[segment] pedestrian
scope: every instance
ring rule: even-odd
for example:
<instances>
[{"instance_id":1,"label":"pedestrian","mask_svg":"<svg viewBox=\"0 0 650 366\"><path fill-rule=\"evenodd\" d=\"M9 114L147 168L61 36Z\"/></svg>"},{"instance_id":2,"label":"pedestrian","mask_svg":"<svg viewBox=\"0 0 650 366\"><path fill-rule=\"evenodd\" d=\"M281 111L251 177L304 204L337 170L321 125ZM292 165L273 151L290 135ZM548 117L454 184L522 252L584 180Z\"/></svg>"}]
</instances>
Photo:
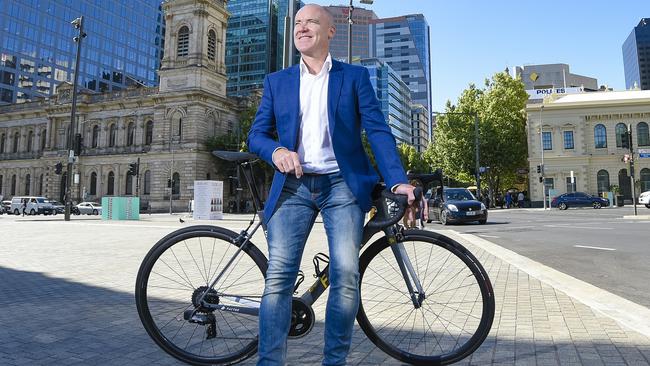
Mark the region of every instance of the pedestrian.
<instances>
[{"instance_id":1,"label":"pedestrian","mask_svg":"<svg viewBox=\"0 0 650 366\"><path fill-rule=\"evenodd\" d=\"M414 217L414 187L409 184L396 149L396 142L383 115L370 82L367 69L333 60L328 48L336 30L331 14L319 5L307 4L295 14L293 43L302 56L299 64L265 77L263 95L248 137L249 149L276 169L263 216L267 229L269 259L259 316L258 365L282 365L286 363L287 337L291 321L292 294L306 240L317 215L321 214L328 239L330 292L326 308L323 365L344 365L350 348L353 326L359 303L359 280L358 257L365 215L371 206L371 190L379 179L365 154L361 138L361 129L365 131L386 184L396 193L408 195L409 207L408 214Z\"/></svg>"},{"instance_id":2,"label":"pedestrian","mask_svg":"<svg viewBox=\"0 0 650 366\"><path fill-rule=\"evenodd\" d=\"M21 206L22 208L22 216L24 217L26 213L27 203L27 199L25 198L21 200L22 204Z\"/></svg>"},{"instance_id":3,"label":"pedestrian","mask_svg":"<svg viewBox=\"0 0 650 366\"><path fill-rule=\"evenodd\" d=\"M518 195L517 199L518 201L518 206L519 208L523 208L524 206L525 197L523 192L519 192Z\"/></svg>"},{"instance_id":4,"label":"pedestrian","mask_svg":"<svg viewBox=\"0 0 650 366\"><path fill-rule=\"evenodd\" d=\"M512 203L512 197L509 191L507 191L505 197L506 208L509 209Z\"/></svg>"}]
</instances>

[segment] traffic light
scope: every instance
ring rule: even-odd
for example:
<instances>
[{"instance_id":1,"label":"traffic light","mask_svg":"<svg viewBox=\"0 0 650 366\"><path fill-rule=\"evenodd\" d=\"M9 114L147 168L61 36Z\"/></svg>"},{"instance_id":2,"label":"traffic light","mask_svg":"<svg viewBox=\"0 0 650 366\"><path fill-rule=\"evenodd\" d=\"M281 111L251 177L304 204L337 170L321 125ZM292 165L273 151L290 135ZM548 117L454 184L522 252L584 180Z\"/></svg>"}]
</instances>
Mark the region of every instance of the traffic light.
<instances>
[{"instance_id":1,"label":"traffic light","mask_svg":"<svg viewBox=\"0 0 650 366\"><path fill-rule=\"evenodd\" d=\"M538 164L537 167L537 173L540 174L541 174L541 165Z\"/></svg>"},{"instance_id":2,"label":"traffic light","mask_svg":"<svg viewBox=\"0 0 650 366\"><path fill-rule=\"evenodd\" d=\"M622 148L629 149L630 147L630 133L627 131L621 135L621 138Z\"/></svg>"},{"instance_id":3,"label":"traffic light","mask_svg":"<svg viewBox=\"0 0 650 366\"><path fill-rule=\"evenodd\" d=\"M81 152L83 145L83 139L81 134L80 133L76 133L74 139L74 143L73 148L75 156L79 156Z\"/></svg>"},{"instance_id":4,"label":"traffic light","mask_svg":"<svg viewBox=\"0 0 650 366\"><path fill-rule=\"evenodd\" d=\"M172 186L172 181L173 180L169 179L167 181L167 188L171 188Z\"/></svg>"},{"instance_id":5,"label":"traffic light","mask_svg":"<svg viewBox=\"0 0 650 366\"><path fill-rule=\"evenodd\" d=\"M138 163L130 163L129 166L128 174L133 176L137 176L139 172L139 168Z\"/></svg>"},{"instance_id":6,"label":"traffic light","mask_svg":"<svg viewBox=\"0 0 650 366\"><path fill-rule=\"evenodd\" d=\"M540 176L539 178L539 182L542 183L543 183L544 179L544 178Z\"/></svg>"},{"instance_id":7,"label":"traffic light","mask_svg":"<svg viewBox=\"0 0 650 366\"><path fill-rule=\"evenodd\" d=\"M62 174L63 163L59 162L55 165L55 174L59 175Z\"/></svg>"}]
</instances>

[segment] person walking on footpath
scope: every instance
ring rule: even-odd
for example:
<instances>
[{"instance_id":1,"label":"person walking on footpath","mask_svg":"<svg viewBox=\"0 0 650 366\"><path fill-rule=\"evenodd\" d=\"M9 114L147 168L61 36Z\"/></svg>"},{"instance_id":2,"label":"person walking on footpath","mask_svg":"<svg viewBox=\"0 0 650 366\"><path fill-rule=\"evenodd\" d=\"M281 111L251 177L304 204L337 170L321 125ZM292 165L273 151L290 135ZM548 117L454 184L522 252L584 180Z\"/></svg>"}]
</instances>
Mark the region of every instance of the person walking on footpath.
<instances>
[{"instance_id":1,"label":"person walking on footpath","mask_svg":"<svg viewBox=\"0 0 650 366\"><path fill-rule=\"evenodd\" d=\"M512 203L512 197L510 192L508 191L507 190L505 197L506 208L509 209Z\"/></svg>"},{"instance_id":2,"label":"person walking on footpath","mask_svg":"<svg viewBox=\"0 0 650 366\"><path fill-rule=\"evenodd\" d=\"M22 206L21 204L22 216L24 217L26 213L27 203L27 199L25 198L23 199L22 200Z\"/></svg>"},{"instance_id":3,"label":"person walking on footpath","mask_svg":"<svg viewBox=\"0 0 650 366\"><path fill-rule=\"evenodd\" d=\"M307 4L296 13L293 40L302 57L299 64L266 76L262 98L247 140L250 150L276 169L263 215L267 228L269 260L260 308L259 327L258 365L285 365L287 352L287 338L291 320L292 294L307 237L320 211L328 240L330 260L330 292L326 308L323 365L344 365L350 348L353 326L359 303L359 277L358 258L365 214L371 207L371 191L379 179L364 151L361 138L364 129L385 182L395 193L408 195L409 206L408 214L413 224L416 205L413 192L415 188L409 184L397 152L395 139L381 111L366 68L334 61L329 52L329 45L335 33L333 17L320 5Z\"/></svg>"},{"instance_id":4,"label":"person walking on footpath","mask_svg":"<svg viewBox=\"0 0 650 366\"><path fill-rule=\"evenodd\" d=\"M523 193L524 192L519 192L518 195L517 199L518 201L518 206L519 208L523 208L524 206L525 197Z\"/></svg>"}]
</instances>

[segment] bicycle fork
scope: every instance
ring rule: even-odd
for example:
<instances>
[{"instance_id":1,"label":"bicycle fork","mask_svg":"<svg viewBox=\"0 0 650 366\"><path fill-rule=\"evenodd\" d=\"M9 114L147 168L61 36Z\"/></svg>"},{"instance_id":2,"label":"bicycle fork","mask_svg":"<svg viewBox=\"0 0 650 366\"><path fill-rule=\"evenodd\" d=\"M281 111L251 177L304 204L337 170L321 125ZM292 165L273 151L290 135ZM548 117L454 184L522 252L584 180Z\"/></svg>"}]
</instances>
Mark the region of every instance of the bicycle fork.
<instances>
[{"instance_id":1,"label":"bicycle fork","mask_svg":"<svg viewBox=\"0 0 650 366\"><path fill-rule=\"evenodd\" d=\"M410 295L411 300L415 308L420 308L426 296L426 295L420 281L407 253L403 243L398 238L402 237L401 233L396 234L392 232L391 227L384 230L387 236L388 241L396 260Z\"/></svg>"}]
</instances>

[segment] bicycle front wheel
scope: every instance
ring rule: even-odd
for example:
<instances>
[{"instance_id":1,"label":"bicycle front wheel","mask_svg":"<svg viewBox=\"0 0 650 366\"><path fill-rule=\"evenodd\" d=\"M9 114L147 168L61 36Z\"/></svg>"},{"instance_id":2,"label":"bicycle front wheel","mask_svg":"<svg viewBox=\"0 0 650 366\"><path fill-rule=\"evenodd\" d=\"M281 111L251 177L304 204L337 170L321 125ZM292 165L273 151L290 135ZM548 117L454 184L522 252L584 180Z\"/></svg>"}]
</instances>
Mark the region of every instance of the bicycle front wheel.
<instances>
[{"instance_id":1,"label":"bicycle front wheel","mask_svg":"<svg viewBox=\"0 0 650 366\"><path fill-rule=\"evenodd\" d=\"M258 333L258 316L232 310L236 308L259 309L267 266L267 259L251 242L247 243L238 253L239 245L234 242L237 234L229 230L216 227L198 226L182 229L163 238L152 248L143 261L137 277L135 294L138 313L147 332L162 349L179 360L195 365L235 364L251 356L257 351ZM201 297L210 305L227 307L214 310L201 305ZM188 319L186 310L196 310L193 317ZM217 283L211 287L212 282L219 277Z\"/></svg>"},{"instance_id":2,"label":"bicycle front wheel","mask_svg":"<svg viewBox=\"0 0 650 366\"><path fill-rule=\"evenodd\" d=\"M460 244L442 235L430 231L407 230L401 243L417 278L421 284L422 294L414 287L416 303L414 303L399 265L386 237L379 238L360 257L360 292L361 298L357 321L370 340L384 352L401 361L416 365L446 365L461 360L477 349L487 336L493 321L495 308L493 290L486 272L476 258Z\"/></svg>"}]
</instances>

